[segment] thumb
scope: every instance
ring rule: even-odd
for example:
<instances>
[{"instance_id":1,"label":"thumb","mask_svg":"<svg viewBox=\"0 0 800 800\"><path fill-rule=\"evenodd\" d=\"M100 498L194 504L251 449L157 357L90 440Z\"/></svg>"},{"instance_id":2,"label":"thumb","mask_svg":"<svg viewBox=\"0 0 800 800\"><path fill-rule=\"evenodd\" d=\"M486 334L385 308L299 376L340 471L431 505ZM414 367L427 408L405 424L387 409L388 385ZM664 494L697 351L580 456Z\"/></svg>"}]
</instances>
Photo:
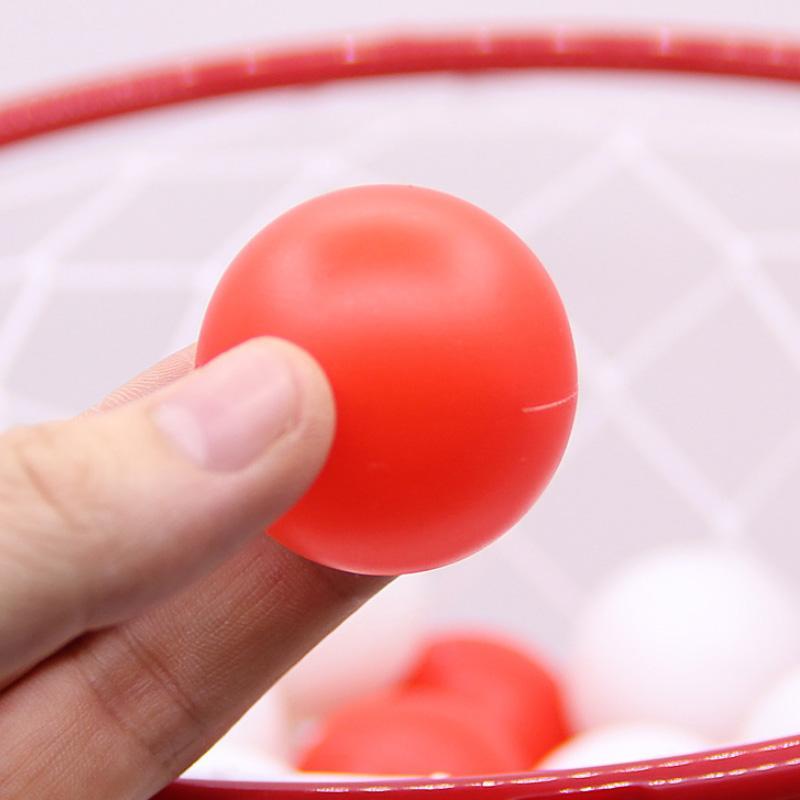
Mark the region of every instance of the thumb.
<instances>
[{"instance_id":1,"label":"thumb","mask_svg":"<svg viewBox=\"0 0 800 800\"><path fill-rule=\"evenodd\" d=\"M0 438L0 687L82 632L122 621L208 572L245 541L288 509L310 485L326 458L334 429L333 397L320 367L299 348L277 339L256 339L237 347L161 391L101 415L13 430Z\"/></svg>"}]
</instances>

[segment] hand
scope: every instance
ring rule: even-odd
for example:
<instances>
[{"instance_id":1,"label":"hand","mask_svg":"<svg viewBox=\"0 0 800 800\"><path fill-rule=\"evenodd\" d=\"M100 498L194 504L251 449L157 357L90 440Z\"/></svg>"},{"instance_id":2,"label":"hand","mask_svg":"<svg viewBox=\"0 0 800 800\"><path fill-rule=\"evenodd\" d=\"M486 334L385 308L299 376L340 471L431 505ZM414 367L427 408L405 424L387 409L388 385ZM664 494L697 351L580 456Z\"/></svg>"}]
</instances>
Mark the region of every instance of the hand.
<instances>
[{"instance_id":1,"label":"hand","mask_svg":"<svg viewBox=\"0 0 800 800\"><path fill-rule=\"evenodd\" d=\"M108 398L97 410L72 420L12 430L0 436L0 799L101 800L150 797L192 763L288 668L386 581L337 572L300 559L263 535L264 526L288 509L312 482L328 452L335 420L329 387L318 365L300 349L275 339L249 341L193 373L193 348L181 351Z\"/></svg>"}]
</instances>

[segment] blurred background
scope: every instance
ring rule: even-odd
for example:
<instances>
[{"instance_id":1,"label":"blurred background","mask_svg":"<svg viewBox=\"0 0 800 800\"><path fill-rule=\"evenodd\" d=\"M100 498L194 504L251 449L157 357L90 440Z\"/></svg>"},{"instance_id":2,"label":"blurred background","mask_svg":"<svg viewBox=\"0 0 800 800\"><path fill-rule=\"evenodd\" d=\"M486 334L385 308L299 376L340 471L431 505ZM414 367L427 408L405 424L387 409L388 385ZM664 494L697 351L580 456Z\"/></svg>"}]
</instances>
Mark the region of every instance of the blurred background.
<instances>
[{"instance_id":1,"label":"blurred background","mask_svg":"<svg viewBox=\"0 0 800 800\"><path fill-rule=\"evenodd\" d=\"M578 422L563 465L543 498L513 531L482 554L426 577L435 626L482 624L517 635L556 661L563 653L570 626L604 578L619 564L665 543L735 545L793 583L800 577L796 488L800 482L800 105L795 88L758 81L654 75L548 71L382 79L264 93L195 103L51 136L0 151L0 426L77 413L156 359L194 340L207 300L224 267L250 236L283 210L322 191L362 182L418 183L460 195L497 215L527 241L552 273L574 325L581 382ZM0 96L157 61L254 46L341 37L345 33L597 23L614 29L668 25L774 36L800 35L800 3L738 0L407 1L401 4L340 0L334 3L199 2L3 2L0 6Z\"/></svg>"},{"instance_id":2,"label":"blurred background","mask_svg":"<svg viewBox=\"0 0 800 800\"><path fill-rule=\"evenodd\" d=\"M289 4L256 0L230 0L224 3L205 0L141 0L137 3L89 1L80 4L66 0L33 0L23 3L7 0L0 3L3 21L0 31L0 92L8 93L53 81L61 81L104 69L205 50L273 42L298 41L327 34L391 28L424 29L487 23L517 24L521 21L562 22L601 22L607 25L670 24L783 32L800 29L800 6L791 0L646 0L408 0L404 2L369 2L365 0L338 0L335 4L318 0L298 0Z\"/></svg>"}]
</instances>

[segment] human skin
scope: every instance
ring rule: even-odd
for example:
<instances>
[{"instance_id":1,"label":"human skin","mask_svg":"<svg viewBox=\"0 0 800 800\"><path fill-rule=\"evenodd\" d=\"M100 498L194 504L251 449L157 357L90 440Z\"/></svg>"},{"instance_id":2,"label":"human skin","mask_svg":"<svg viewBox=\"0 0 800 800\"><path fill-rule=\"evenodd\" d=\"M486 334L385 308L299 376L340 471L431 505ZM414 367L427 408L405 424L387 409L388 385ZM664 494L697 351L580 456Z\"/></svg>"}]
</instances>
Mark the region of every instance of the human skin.
<instances>
[{"instance_id":1,"label":"human skin","mask_svg":"<svg viewBox=\"0 0 800 800\"><path fill-rule=\"evenodd\" d=\"M279 676L388 580L334 571L298 557L263 534L263 528L293 504L313 480L326 458L335 423L335 408L325 376L310 356L287 342L265 338L248 342L195 372L193 346L174 354L75 419L9 430L0 439L0 798L105 799L147 798L176 777L224 733Z\"/></svg>"}]
</instances>

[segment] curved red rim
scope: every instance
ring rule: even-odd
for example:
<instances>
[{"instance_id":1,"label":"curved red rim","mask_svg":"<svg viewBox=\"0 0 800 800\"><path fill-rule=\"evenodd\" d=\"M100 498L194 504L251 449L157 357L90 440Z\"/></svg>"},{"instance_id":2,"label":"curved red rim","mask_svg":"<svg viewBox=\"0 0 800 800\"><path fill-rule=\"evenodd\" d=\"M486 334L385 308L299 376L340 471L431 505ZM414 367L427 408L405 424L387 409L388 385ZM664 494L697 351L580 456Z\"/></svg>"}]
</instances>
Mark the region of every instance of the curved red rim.
<instances>
[{"instance_id":1,"label":"curved red rim","mask_svg":"<svg viewBox=\"0 0 800 800\"><path fill-rule=\"evenodd\" d=\"M192 60L71 86L13 101L0 107L0 145L95 120L198 99L262 89L372 76L441 72L477 72L502 69L567 68L660 71L723 75L800 82L800 43L779 38L765 39L676 33L665 27L649 33L616 34L561 27L546 30L507 33L485 30L458 35L398 36L377 39L348 37L332 44L286 49L251 50L224 58Z\"/></svg>"},{"instance_id":2,"label":"curved red rim","mask_svg":"<svg viewBox=\"0 0 800 800\"><path fill-rule=\"evenodd\" d=\"M524 32L495 32L484 29L465 34L376 38L347 37L332 44L284 49L252 50L225 58L192 60L66 87L0 105L0 146L89 122L178 103L242 92L372 76L443 72L480 72L505 69L564 68L675 72L743 77L800 83L800 43L781 39L677 33L666 27L647 33L607 33L561 26L550 29ZM702 754L605 768L471 779L391 782L384 784L255 784L179 781L159 793L160 800L250 800L280 797L286 800L307 800L310 793L380 794L388 800L409 800L425 791L446 791L459 800L554 800L572 794L603 792L604 796L640 798L662 793L677 800L762 800L800 796L800 737Z\"/></svg>"},{"instance_id":3,"label":"curved red rim","mask_svg":"<svg viewBox=\"0 0 800 800\"><path fill-rule=\"evenodd\" d=\"M458 779L415 780L341 784L285 783L245 783L214 781L179 781L169 786L156 796L155 800L308 800L310 794L356 797L360 800L377 793L387 800L419 800L420 795L434 791L447 793L447 800L562 800L571 795L583 796L595 794L625 800L656 797L674 800L788 800L800 796L800 739L786 739L765 743L680 757L591 769Z\"/></svg>"}]
</instances>

